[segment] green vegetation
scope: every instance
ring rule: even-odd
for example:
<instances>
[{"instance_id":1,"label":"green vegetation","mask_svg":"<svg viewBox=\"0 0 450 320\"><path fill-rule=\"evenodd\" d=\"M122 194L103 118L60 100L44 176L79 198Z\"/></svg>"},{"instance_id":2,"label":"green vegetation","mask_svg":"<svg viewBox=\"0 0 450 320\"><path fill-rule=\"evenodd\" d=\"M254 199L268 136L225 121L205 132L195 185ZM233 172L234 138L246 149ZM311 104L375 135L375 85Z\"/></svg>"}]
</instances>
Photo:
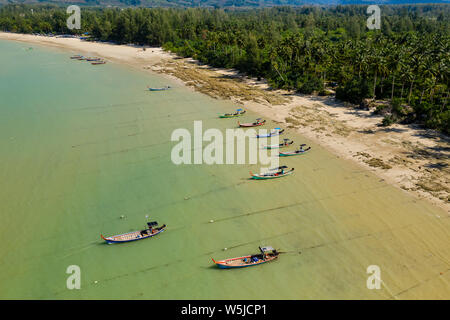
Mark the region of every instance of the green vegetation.
<instances>
[{"instance_id":1,"label":"green vegetation","mask_svg":"<svg viewBox=\"0 0 450 320\"><path fill-rule=\"evenodd\" d=\"M325 83L337 83L336 98L357 104L368 98L390 100L390 108L386 109L385 125L398 121L415 122L450 133L449 83L450 49L450 5L417 5L413 6L382 6L382 30L367 30L366 25L366 6L308 7L295 8L281 7L258 9L164 9L160 8L118 9L90 8L82 10L82 28L77 34L89 32L95 39L120 43L161 46L182 56L191 57L217 67L234 68L253 76L266 78L272 87L294 90L303 93L325 94ZM66 27L67 14L64 9L50 6L37 6L11 5L0 8L0 29L14 32L71 33Z\"/></svg>"}]
</instances>

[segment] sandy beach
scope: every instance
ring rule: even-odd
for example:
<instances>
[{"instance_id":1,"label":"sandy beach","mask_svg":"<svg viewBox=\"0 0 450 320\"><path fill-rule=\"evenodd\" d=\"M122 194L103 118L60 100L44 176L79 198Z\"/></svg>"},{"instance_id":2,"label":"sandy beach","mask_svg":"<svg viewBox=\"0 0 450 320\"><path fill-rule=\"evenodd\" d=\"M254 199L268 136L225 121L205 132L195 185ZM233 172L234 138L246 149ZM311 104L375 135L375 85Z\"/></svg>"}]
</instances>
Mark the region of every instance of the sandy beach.
<instances>
[{"instance_id":1,"label":"sandy beach","mask_svg":"<svg viewBox=\"0 0 450 320\"><path fill-rule=\"evenodd\" d=\"M426 130L414 125L404 125L396 124L389 127L379 127L382 117L373 115L373 110L365 110L337 101L332 97L305 96L279 90L271 90L265 82L248 78L232 70L219 69L200 64L192 59L182 59L159 48L145 48L134 46L83 41L75 38L63 38L7 33L0 32L0 39L10 40L55 47L69 51L73 54L81 53L86 55L102 57L109 61L128 65L134 68L164 74L195 90L219 99L229 99L240 105L293 130L325 147L337 156L357 163L366 169L372 171L387 182L419 198L424 199L443 209L450 215L450 142L448 137L432 130Z\"/></svg>"}]
</instances>

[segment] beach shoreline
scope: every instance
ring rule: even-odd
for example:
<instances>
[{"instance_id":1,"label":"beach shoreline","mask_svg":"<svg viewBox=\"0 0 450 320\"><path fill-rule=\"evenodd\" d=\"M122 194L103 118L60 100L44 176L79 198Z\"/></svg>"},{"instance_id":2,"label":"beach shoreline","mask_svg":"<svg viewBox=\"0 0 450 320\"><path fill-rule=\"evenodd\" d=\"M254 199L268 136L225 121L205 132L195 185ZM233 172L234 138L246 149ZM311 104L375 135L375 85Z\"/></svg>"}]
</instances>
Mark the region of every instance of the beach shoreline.
<instances>
[{"instance_id":1,"label":"beach shoreline","mask_svg":"<svg viewBox=\"0 0 450 320\"><path fill-rule=\"evenodd\" d=\"M235 71L209 67L189 58L180 58L159 48L144 48L136 46L84 41L77 38L62 38L0 32L0 39L53 47L72 52L101 57L109 61L129 66L138 70L161 74L170 78L180 84L215 98L229 100L293 130L330 151L338 157L351 161L374 173L387 182L420 199L425 199L450 214L450 140L445 135L413 125L396 124L389 127L378 126L383 116L373 115L373 111L359 109L337 101L332 97L306 96L280 90L271 90L264 80L259 81L247 77Z\"/></svg>"}]
</instances>

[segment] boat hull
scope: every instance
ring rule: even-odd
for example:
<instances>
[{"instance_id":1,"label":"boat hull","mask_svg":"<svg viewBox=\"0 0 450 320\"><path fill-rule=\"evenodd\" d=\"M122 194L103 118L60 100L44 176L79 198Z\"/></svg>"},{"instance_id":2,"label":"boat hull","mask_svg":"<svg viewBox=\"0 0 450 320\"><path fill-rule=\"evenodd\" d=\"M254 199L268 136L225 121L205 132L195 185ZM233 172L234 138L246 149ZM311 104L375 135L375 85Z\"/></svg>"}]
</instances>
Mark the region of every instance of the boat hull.
<instances>
[{"instance_id":1,"label":"boat hull","mask_svg":"<svg viewBox=\"0 0 450 320\"><path fill-rule=\"evenodd\" d=\"M302 152L294 153L296 152L290 153L285 153L281 152L279 153L279 157L283 157L292 156L301 155L307 153L309 150L309 149Z\"/></svg>"},{"instance_id":2,"label":"boat hull","mask_svg":"<svg viewBox=\"0 0 450 320\"><path fill-rule=\"evenodd\" d=\"M261 135L257 135L256 138L268 138L280 135L285 131L279 131L281 132L271 133L273 134Z\"/></svg>"},{"instance_id":3,"label":"boat hull","mask_svg":"<svg viewBox=\"0 0 450 320\"><path fill-rule=\"evenodd\" d=\"M250 172L252 179L259 180L275 179L278 178L290 175L291 174L295 171L293 170L291 170L287 172L286 173L275 176L262 176L257 174L253 174Z\"/></svg>"},{"instance_id":4,"label":"boat hull","mask_svg":"<svg viewBox=\"0 0 450 320\"><path fill-rule=\"evenodd\" d=\"M156 232L150 235L142 236L137 236L139 235L139 231L133 232L127 234L109 237L105 237L101 234L101 238L107 242L109 244L122 243L135 241L142 240L144 239L153 237L159 234L164 231L166 227L162 228ZM129 234L133 235L136 234L136 237L131 238L122 240L118 239L117 238L121 236L127 235Z\"/></svg>"},{"instance_id":5,"label":"boat hull","mask_svg":"<svg viewBox=\"0 0 450 320\"><path fill-rule=\"evenodd\" d=\"M169 88L149 88L149 91L162 91L169 90Z\"/></svg>"},{"instance_id":6,"label":"boat hull","mask_svg":"<svg viewBox=\"0 0 450 320\"><path fill-rule=\"evenodd\" d=\"M244 256L246 257L241 257L228 259L219 261L214 261L216 260L212 259L218 268L223 269L227 269L244 268L248 267L257 266L274 260L278 258L278 256L274 256L263 260L260 259L258 262L244 263L245 262L240 263L241 259L242 260L245 258L250 259L251 256ZM236 261L239 261L237 263L233 264L232 263Z\"/></svg>"},{"instance_id":7,"label":"boat hull","mask_svg":"<svg viewBox=\"0 0 450 320\"><path fill-rule=\"evenodd\" d=\"M264 125L266 121L265 120L263 121L262 122L257 124L251 123L244 123L242 124L238 122L239 127L255 127Z\"/></svg>"},{"instance_id":8,"label":"boat hull","mask_svg":"<svg viewBox=\"0 0 450 320\"><path fill-rule=\"evenodd\" d=\"M242 116L245 112L237 115L220 115L219 118L233 118Z\"/></svg>"},{"instance_id":9,"label":"boat hull","mask_svg":"<svg viewBox=\"0 0 450 320\"><path fill-rule=\"evenodd\" d=\"M289 143L291 144L279 145L273 145L265 146L266 149L279 149L287 147L293 143Z\"/></svg>"}]
</instances>

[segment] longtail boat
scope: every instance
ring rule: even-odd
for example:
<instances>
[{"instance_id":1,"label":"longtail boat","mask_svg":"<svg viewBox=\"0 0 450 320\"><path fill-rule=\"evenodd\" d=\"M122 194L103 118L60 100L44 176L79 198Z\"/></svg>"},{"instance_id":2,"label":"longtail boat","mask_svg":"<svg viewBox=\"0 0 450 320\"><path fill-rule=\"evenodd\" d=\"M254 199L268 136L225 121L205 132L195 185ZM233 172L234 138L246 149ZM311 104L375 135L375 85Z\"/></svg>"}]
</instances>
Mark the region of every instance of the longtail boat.
<instances>
[{"instance_id":1,"label":"longtail boat","mask_svg":"<svg viewBox=\"0 0 450 320\"><path fill-rule=\"evenodd\" d=\"M100 58L88 58L85 60L90 61L102 61L102 59Z\"/></svg>"},{"instance_id":2,"label":"longtail boat","mask_svg":"<svg viewBox=\"0 0 450 320\"><path fill-rule=\"evenodd\" d=\"M289 152L279 152L279 156L281 157L292 156L299 155L303 154L307 152L312 148L310 147L309 147L305 149L302 148L306 145L305 144L301 144L303 145L300 145L300 149L298 150L293 151Z\"/></svg>"},{"instance_id":3,"label":"longtail boat","mask_svg":"<svg viewBox=\"0 0 450 320\"><path fill-rule=\"evenodd\" d=\"M167 228L165 224L159 227L154 227L159 224L155 221L153 222L147 222L148 229L121 234L108 237L101 236L101 238L107 242L108 244L128 242L140 240L152 237L162 232Z\"/></svg>"},{"instance_id":4,"label":"longtail boat","mask_svg":"<svg viewBox=\"0 0 450 320\"><path fill-rule=\"evenodd\" d=\"M281 135L284 131L284 129L276 128L275 129L268 133L269 134L258 135L255 137L260 138L268 138L274 136Z\"/></svg>"},{"instance_id":5,"label":"longtail boat","mask_svg":"<svg viewBox=\"0 0 450 320\"><path fill-rule=\"evenodd\" d=\"M70 59L79 59L84 57L80 55L73 55L75 56L71 56Z\"/></svg>"},{"instance_id":6,"label":"longtail boat","mask_svg":"<svg viewBox=\"0 0 450 320\"><path fill-rule=\"evenodd\" d=\"M260 126L265 124L266 120L263 120L259 118L254 122L252 123L241 123L238 121L239 128L240 127L251 127Z\"/></svg>"},{"instance_id":7,"label":"longtail boat","mask_svg":"<svg viewBox=\"0 0 450 320\"><path fill-rule=\"evenodd\" d=\"M284 139L283 143L272 145L265 146L266 149L274 149L283 148L293 144L293 141L292 141L288 139Z\"/></svg>"},{"instance_id":8,"label":"longtail boat","mask_svg":"<svg viewBox=\"0 0 450 320\"><path fill-rule=\"evenodd\" d=\"M219 268L223 269L236 268L240 268L254 266L269 262L277 259L280 253L275 250L274 248L270 247L259 247L261 254L250 255L239 257L222 260L217 261L212 258L212 260Z\"/></svg>"},{"instance_id":9,"label":"longtail boat","mask_svg":"<svg viewBox=\"0 0 450 320\"><path fill-rule=\"evenodd\" d=\"M158 88L154 88L148 87L149 91L162 91L167 90L171 88L170 86L166 86L164 87Z\"/></svg>"},{"instance_id":10,"label":"longtail boat","mask_svg":"<svg viewBox=\"0 0 450 320\"><path fill-rule=\"evenodd\" d=\"M286 166L280 166L280 167L272 169L269 170L274 172L269 172L262 174L253 174L250 170L251 179L260 180L272 179L286 176L291 174L294 173L294 168L293 168L289 170L283 170L289 168Z\"/></svg>"},{"instance_id":11,"label":"longtail boat","mask_svg":"<svg viewBox=\"0 0 450 320\"><path fill-rule=\"evenodd\" d=\"M241 116L246 113L246 111L242 109L237 109L235 113L226 113L219 116L219 118L231 118Z\"/></svg>"},{"instance_id":12,"label":"longtail boat","mask_svg":"<svg viewBox=\"0 0 450 320\"><path fill-rule=\"evenodd\" d=\"M97 61L95 62L91 62L92 65L99 65L106 64L106 62L104 61Z\"/></svg>"}]
</instances>

